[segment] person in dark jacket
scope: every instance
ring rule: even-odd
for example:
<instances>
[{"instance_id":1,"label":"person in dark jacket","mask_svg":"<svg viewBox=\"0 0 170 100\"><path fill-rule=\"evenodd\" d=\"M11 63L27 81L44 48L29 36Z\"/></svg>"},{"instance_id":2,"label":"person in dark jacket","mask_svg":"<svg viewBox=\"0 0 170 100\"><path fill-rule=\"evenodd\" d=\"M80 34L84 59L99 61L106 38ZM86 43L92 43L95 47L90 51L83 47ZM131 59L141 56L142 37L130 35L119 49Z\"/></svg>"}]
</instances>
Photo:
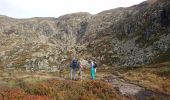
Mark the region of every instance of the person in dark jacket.
<instances>
[{"instance_id":1,"label":"person in dark jacket","mask_svg":"<svg viewBox=\"0 0 170 100\"><path fill-rule=\"evenodd\" d=\"M71 80L74 79L72 80L76 80L76 71L78 67L79 64L78 63L77 59L73 58L73 59L70 65L70 76Z\"/></svg>"}]
</instances>

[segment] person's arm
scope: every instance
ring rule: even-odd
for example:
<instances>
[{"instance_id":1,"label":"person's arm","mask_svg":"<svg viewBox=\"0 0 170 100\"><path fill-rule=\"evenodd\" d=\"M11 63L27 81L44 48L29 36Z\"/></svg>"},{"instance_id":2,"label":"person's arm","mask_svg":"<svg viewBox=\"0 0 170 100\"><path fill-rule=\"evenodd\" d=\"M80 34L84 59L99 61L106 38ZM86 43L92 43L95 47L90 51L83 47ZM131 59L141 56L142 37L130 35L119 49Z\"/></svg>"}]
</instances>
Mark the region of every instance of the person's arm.
<instances>
[{"instance_id":1,"label":"person's arm","mask_svg":"<svg viewBox=\"0 0 170 100\"><path fill-rule=\"evenodd\" d=\"M72 67L72 62L71 60L70 67Z\"/></svg>"},{"instance_id":2,"label":"person's arm","mask_svg":"<svg viewBox=\"0 0 170 100\"><path fill-rule=\"evenodd\" d=\"M94 62L92 62L91 65L91 67L94 67Z\"/></svg>"}]
</instances>

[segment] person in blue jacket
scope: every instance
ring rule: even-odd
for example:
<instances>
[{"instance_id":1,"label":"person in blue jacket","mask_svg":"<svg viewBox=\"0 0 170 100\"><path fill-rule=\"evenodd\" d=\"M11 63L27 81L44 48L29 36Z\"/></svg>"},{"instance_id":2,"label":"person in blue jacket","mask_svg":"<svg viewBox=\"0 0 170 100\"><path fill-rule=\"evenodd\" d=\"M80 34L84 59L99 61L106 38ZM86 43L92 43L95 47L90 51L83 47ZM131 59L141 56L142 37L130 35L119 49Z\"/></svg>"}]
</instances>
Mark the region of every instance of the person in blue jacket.
<instances>
[{"instance_id":1,"label":"person in blue jacket","mask_svg":"<svg viewBox=\"0 0 170 100\"><path fill-rule=\"evenodd\" d=\"M74 79L72 80L76 80L76 71L79 66L77 58L76 60L75 57L74 57L70 65L70 76L71 80Z\"/></svg>"}]
</instances>

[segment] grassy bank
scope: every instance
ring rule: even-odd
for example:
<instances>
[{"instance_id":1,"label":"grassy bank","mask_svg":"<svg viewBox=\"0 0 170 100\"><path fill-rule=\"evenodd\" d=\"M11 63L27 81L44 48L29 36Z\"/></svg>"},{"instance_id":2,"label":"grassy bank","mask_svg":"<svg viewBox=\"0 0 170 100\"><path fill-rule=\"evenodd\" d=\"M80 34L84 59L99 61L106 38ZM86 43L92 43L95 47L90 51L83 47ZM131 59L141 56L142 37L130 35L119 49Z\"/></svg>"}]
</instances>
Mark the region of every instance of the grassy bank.
<instances>
[{"instance_id":1,"label":"grassy bank","mask_svg":"<svg viewBox=\"0 0 170 100\"><path fill-rule=\"evenodd\" d=\"M129 67L125 68L121 68L115 69L115 73L120 76L124 79L128 81L136 84L141 85L141 86L153 91L163 93L170 95L170 62L166 62L162 63L149 65L147 65L137 68L131 68Z\"/></svg>"}]
</instances>

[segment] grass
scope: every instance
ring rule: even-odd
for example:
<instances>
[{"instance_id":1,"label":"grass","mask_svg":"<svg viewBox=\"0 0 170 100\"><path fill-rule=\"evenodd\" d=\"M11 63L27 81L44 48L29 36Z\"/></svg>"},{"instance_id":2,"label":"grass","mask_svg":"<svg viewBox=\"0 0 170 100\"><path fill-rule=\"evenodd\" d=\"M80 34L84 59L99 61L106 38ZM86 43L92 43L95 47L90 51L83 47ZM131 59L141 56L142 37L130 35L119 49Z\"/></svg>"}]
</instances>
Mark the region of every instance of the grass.
<instances>
[{"instance_id":1,"label":"grass","mask_svg":"<svg viewBox=\"0 0 170 100\"><path fill-rule=\"evenodd\" d=\"M158 75L162 76L167 77L167 76L170 77L170 67L162 69L158 72Z\"/></svg>"},{"instance_id":2,"label":"grass","mask_svg":"<svg viewBox=\"0 0 170 100\"><path fill-rule=\"evenodd\" d=\"M61 80L53 79L50 79L46 80L33 82L23 81L16 87L10 88L12 87L0 87L0 100L2 99L9 100L30 100L30 98L35 98L35 100L97 100L111 100L109 99L116 100L120 100L124 99L125 100L129 100L129 98L119 95L112 87L112 85L98 80L94 81L79 81Z\"/></svg>"},{"instance_id":3,"label":"grass","mask_svg":"<svg viewBox=\"0 0 170 100\"><path fill-rule=\"evenodd\" d=\"M91 82L90 78L89 69L85 69L83 75L83 80L81 81L73 81L69 80L69 69L64 70L59 73L55 73L33 72L35 73L30 72L16 71L17 70L11 71L0 71L0 82L5 82L4 85L0 85L0 100L4 99L7 100L33 100L31 99L38 100L92 100L126 100L133 99L133 98L120 95L116 88L115 90L111 84L99 80L106 76L110 75L114 72L118 73L116 74L120 76L129 82L142 86L148 89L156 92L165 93L169 95L170 91L170 83L169 70L170 62L165 62L167 63L161 63L152 65L148 65L136 68L123 68L115 69L111 67L106 68L102 67L97 69L96 80Z\"/></svg>"},{"instance_id":4,"label":"grass","mask_svg":"<svg viewBox=\"0 0 170 100\"><path fill-rule=\"evenodd\" d=\"M53 100L48 97L46 96L30 95L28 94L23 91L23 89L19 88L0 88L0 100Z\"/></svg>"},{"instance_id":5,"label":"grass","mask_svg":"<svg viewBox=\"0 0 170 100\"><path fill-rule=\"evenodd\" d=\"M35 84L27 83L22 83L21 86L24 90L26 93L34 95L42 95L50 97L53 99L60 99L69 100L86 99L84 100L98 99L100 100L107 99L120 100L122 97L119 96L114 90L111 85L100 81L82 81L84 82L77 81L61 80L49 79L51 80L44 81L40 83Z\"/></svg>"},{"instance_id":6,"label":"grass","mask_svg":"<svg viewBox=\"0 0 170 100\"><path fill-rule=\"evenodd\" d=\"M163 63L148 65L143 66L139 68L130 69L132 68L127 69L129 68L123 69L124 68L118 69L117 70L118 75L119 75L124 79L129 81L135 84L137 84L146 88L153 91L163 93L170 95L170 63L168 62L164 63Z\"/></svg>"},{"instance_id":7,"label":"grass","mask_svg":"<svg viewBox=\"0 0 170 100\"><path fill-rule=\"evenodd\" d=\"M0 85L0 100L51 100L100 100L120 100L124 99L125 100L129 100L129 98L118 94L117 90L114 89L111 84L106 83L102 81L100 81L100 78L104 76L103 71L106 69L101 69L97 70L98 74L96 76L96 80L91 82L89 74L89 70L85 69L83 75L83 80L81 81L73 81L69 80L69 70L64 70L63 72L59 73L47 73L33 72L35 73L30 72L16 71L16 70L8 72L9 71L1 71L0 82L4 82L3 85ZM112 72L108 70L106 73L110 73Z\"/></svg>"},{"instance_id":8,"label":"grass","mask_svg":"<svg viewBox=\"0 0 170 100\"><path fill-rule=\"evenodd\" d=\"M170 49L169 49L164 53L163 53L157 57L155 58L154 63L158 63L170 61Z\"/></svg>"}]
</instances>

